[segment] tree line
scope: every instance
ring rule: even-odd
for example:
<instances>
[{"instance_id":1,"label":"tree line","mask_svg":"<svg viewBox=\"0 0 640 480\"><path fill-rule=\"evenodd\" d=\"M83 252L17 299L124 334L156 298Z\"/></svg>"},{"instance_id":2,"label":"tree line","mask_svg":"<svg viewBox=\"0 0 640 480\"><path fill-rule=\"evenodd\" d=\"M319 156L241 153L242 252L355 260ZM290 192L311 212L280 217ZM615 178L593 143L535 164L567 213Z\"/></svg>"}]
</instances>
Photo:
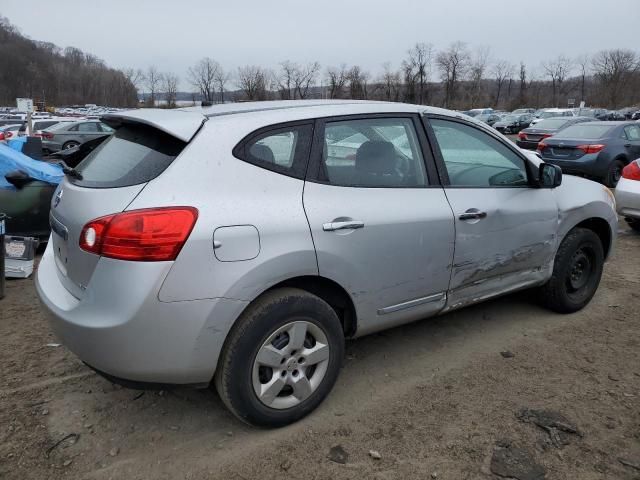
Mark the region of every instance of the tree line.
<instances>
[{"instance_id":1,"label":"tree line","mask_svg":"<svg viewBox=\"0 0 640 480\"><path fill-rule=\"evenodd\" d=\"M21 97L31 98L49 105L68 105L92 103L117 107L133 106L137 104L137 92L135 86L125 72L108 67L103 61L95 56L73 47L61 48L51 43L36 41L26 38L5 18L0 15L0 105L8 106L15 105L16 98Z\"/></svg>"},{"instance_id":2,"label":"tree line","mask_svg":"<svg viewBox=\"0 0 640 480\"><path fill-rule=\"evenodd\" d=\"M210 102L320 98L343 99L369 99L433 105L453 109L488 107L511 110L522 107L563 107L573 103L576 107L583 99L589 107L617 108L640 104L640 54L630 49L611 49L572 58L561 54L534 67L493 57L490 47L473 48L462 42L454 42L440 52L430 43L417 43L407 51L398 68L393 69L390 62L382 63L380 72L375 75L357 65L344 64L322 68L318 62L299 63L287 60L272 68L256 65L247 65L228 71L212 58L204 57L188 70L186 80L193 89L190 99ZM174 74L158 74L156 67L150 67L147 72L137 71L148 104L153 106L156 100L163 98L170 107L176 101L176 92L165 79L177 80Z\"/></svg>"}]
</instances>

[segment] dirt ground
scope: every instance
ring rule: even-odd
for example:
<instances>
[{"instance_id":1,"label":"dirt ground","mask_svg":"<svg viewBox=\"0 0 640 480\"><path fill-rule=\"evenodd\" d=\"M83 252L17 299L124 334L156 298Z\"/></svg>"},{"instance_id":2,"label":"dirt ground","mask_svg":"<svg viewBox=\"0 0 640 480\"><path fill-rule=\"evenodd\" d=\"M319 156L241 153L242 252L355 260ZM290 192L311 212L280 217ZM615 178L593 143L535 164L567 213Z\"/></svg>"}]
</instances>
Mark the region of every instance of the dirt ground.
<instances>
[{"instance_id":1,"label":"dirt ground","mask_svg":"<svg viewBox=\"0 0 640 480\"><path fill-rule=\"evenodd\" d=\"M0 304L0 479L248 479L294 478L317 479L490 479L507 468L521 468L521 479L640 479L640 238L621 223L616 253L606 267L602 284L592 303L584 311L563 317L544 310L525 292L350 342L344 367L333 393L316 412L293 426L271 431L254 429L240 423L227 412L214 392L183 389L144 393L117 387L92 372L55 340L40 309L32 279L8 281L6 297ZM565 417L546 430L518 414L523 408L549 410Z\"/></svg>"}]
</instances>

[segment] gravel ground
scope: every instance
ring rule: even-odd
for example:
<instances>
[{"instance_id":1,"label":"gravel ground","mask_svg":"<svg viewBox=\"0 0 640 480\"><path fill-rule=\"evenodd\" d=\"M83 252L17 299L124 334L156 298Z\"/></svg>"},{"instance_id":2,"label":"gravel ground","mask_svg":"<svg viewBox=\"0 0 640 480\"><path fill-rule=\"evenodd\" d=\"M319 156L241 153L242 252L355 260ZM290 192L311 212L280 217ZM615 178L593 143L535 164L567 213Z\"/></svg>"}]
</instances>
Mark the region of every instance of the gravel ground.
<instances>
[{"instance_id":1,"label":"gravel ground","mask_svg":"<svg viewBox=\"0 0 640 480\"><path fill-rule=\"evenodd\" d=\"M592 303L580 313L564 316L549 313L536 304L527 291L348 343L345 366L333 393L315 413L294 425L272 431L253 429L237 421L225 410L214 392L183 389L146 393L117 387L92 372L55 340L40 309L32 279L8 281L7 296L0 304L0 479L84 478L91 479L219 479L286 478L327 479L373 478L378 479L491 479L498 473L525 479L640 479L640 295L640 235L632 234L623 223L615 254L606 267L602 284ZM541 410L553 413L551 424L534 418Z\"/></svg>"}]
</instances>

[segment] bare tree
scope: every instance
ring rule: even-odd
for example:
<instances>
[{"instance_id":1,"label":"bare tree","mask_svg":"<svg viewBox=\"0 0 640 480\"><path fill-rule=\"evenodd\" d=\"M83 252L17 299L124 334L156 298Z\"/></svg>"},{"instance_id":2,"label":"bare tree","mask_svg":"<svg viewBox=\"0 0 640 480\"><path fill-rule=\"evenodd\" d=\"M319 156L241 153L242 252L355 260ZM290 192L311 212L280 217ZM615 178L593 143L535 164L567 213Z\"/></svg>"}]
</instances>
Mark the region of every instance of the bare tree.
<instances>
[{"instance_id":1,"label":"bare tree","mask_svg":"<svg viewBox=\"0 0 640 480\"><path fill-rule=\"evenodd\" d=\"M432 65L434 53L434 48L432 44L428 43L416 43L412 48L408 50L408 59L405 66L405 72L413 76L416 90L416 100L418 104L429 103L429 97L428 82L430 81Z\"/></svg>"},{"instance_id":2,"label":"bare tree","mask_svg":"<svg viewBox=\"0 0 640 480\"><path fill-rule=\"evenodd\" d=\"M317 61L312 63L309 63L303 66L298 66L294 72L293 82L295 87L294 98L295 100L296 94L301 99L305 99L308 95L310 88L314 83L320 70L320 65Z\"/></svg>"},{"instance_id":3,"label":"bare tree","mask_svg":"<svg viewBox=\"0 0 640 480\"><path fill-rule=\"evenodd\" d=\"M513 73L514 68L512 64L504 60L500 60L495 63L492 68L492 73L495 80L496 86L496 94L494 104L495 107L498 108L500 100L500 96L504 85L507 79L511 77Z\"/></svg>"},{"instance_id":4,"label":"bare tree","mask_svg":"<svg viewBox=\"0 0 640 480\"><path fill-rule=\"evenodd\" d=\"M141 69L126 68L121 70L126 79L136 88L141 84L144 78L144 74Z\"/></svg>"},{"instance_id":5,"label":"bare tree","mask_svg":"<svg viewBox=\"0 0 640 480\"><path fill-rule=\"evenodd\" d=\"M580 97L581 101L586 101L586 78L589 72L591 61L591 57L587 54L582 54L575 59L575 63L578 67L580 78Z\"/></svg>"},{"instance_id":6,"label":"bare tree","mask_svg":"<svg viewBox=\"0 0 640 480\"><path fill-rule=\"evenodd\" d=\"M148 103L151 107L155 106L156 97L156 93L157 93L162 81L162 75L155 66L151 65L147 70L144 77L144 82L146 87L149 92Z\"/></svg>"},{"instance_id":7,"label":"bare tree","mask_svg":"<svg viewBox=\"0 0 640 480\"><path fill-rule=\"evenodd\" d=\"M478 105L482 96L482 82L488 66L490 55L490 47L480 47L475 52L469 68L470 78L470 92L471 106L474 107Z\"/></svg>"},{"instance_id":8,"label":"bare tree","mask_svg":"<svg viewBox=\"0 0 640 480\"><path fill-rule=\"evenodd\" d=\"M444 106L447 108L454 108L457 100L457 89L459 81L463 78L467 71L469 66L470 57L465 43L461 42L454 42L446 50L439 53L436 58L436 63L440 71L441 78L444 84L445 92Z\"/></svg>"},{"instance_id":9,"label":"bare tree","mask_svg":"<svg viewBox=\"0 0 640 480\"><path fill-rule=\"evenodd\" d=\"M279 94L281 99L287 100L292 98L292 94L295 95L294 84L294 78L299 67L296 63L287 60L280 63L280 72L276 79L278 86Z\"/></svg>"},{"instance_id":10,"label":"bare tree","mask_svg":"<svg viewBox=\"0 0 640 480\"><path fill-rule=\"evenodd\" d=\"M602 50L594 56L592 63L595 77L605 94L606 99L611 107L616 108L620 102L623 91L629 84L633 76L640 72L640 57L636 52L626 49Z\"/></svg>"},{"instance_id":11,"label":"bare tree","mask_svg":"<svg viewBox=\"0 0 640 480\"><path fill-rule=\"evenodd\" d=\"M348 71L347 78L349 85L349 98L354 99L368 99L368 94L367 88L368 84L369 74L365 72L358 66L354 66Z\"/></svg>"},{"instance_id":12,"label":"bare tree","mask_svg":"<svg viewBox=\"0 0 640 480\"><path fill-rule=\"evenodd\" d=\"M207 102L213 102L215 93L215 82L218 71L221 68L218 62L208 57L200 59L193 67L188 68L188 77L189 81L195 88L199 90L203 100Z\"/></svg>"},{"instance_id":13,"label":"bare tree","mask_svg":"<svg viewBox=\"0 0 640 480\"><path fill-rule=\"evenodd\" d=\"M523 107L527 105L528 99L527 88L528 90L526 66L522 61L520 64L520 74L519 72L520 80L519 90L518 107Z\"/></svg>"},{"instance_id":14,"label":"bare tree","mask_svg":"<svg viewBox=\"0 0 640 480\"><path fill-rule=\"evenodd\" d=\"M555 59L543 63L543 68L550 79L552 84L552 101L554 106L557 107L559 102L559 96L558 94L562 92L564 82L570 73L572 66L572 60L562 54Z\"/></svg>"},{"instance_id":15,"label":"bare tree","mask_svg":"<svg viewBox=\"0 0 640 480\"><path fill-rule=\"evenodd\" d=\"M347 84L348 70L346 64L343 64L339 67L329 67L327 70L327 80L329 91L329 97L332 99L342 98L346 84Z\"/></svg>"},{"instance_id":16,"label":"bare tree","mask_svg":"<svg viewBox=\"0 0 640 480\"><path fill-rule=\"evenodd\" d=\"M383 73L380 80L383 90L383 98L388 101L398 101L399 97L401 80L399 72L392 70L390 62L385 62L383 65Z\"/></svg>"},{"instance_id":17,"label":"bare tree","mask_svg":"<svg viewBox=\"0 0 640 480\"><path fill-rule=\"evenodd\" d=\"M179 80L178 76L172 73L166 73L162 75L162 83L168 108L174 108L176 105L176 97Z\"/></svg>"},{"instance_id":18,"label":"bare tree","mask_svg":"<svg viewBox=\"0 0 640 480\"><path fill-rule=\"evenodd\" d=\"M244 66L238 68L238 86L243 93L247 100L265 100L267 97L267 89L271 80L270 76L268 71L258 66Z\"/></svg>"},{"instance_id":19,"label":"bare tree","mask_svg":"<svg viewBox=\"0 0 640 480\"><path fill-rule=\"evenodd\" d=\"M227 72L220 66L217 67L214 77L215 86L216 85L218 90L219 98L220 103L224 103L225 99L224 94L226 85L230 80L231 74Z\"/></svg>"}]
</instances>

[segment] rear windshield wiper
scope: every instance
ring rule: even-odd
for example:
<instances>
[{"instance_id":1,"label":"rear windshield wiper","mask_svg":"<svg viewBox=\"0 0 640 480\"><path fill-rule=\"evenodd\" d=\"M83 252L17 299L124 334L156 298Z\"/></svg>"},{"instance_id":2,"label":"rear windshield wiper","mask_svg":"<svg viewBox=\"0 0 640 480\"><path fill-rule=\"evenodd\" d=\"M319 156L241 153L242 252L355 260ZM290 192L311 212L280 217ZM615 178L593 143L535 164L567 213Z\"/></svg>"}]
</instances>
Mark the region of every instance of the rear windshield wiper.
<instances>
[{"instance_id":1,"label":"rear windshield wiper","mask_svg":"<svg viewBox=\"0 0 640 480\"><path fill-rule=\"evenodd\" d=\"M56 162L57 164L61 166L64 174L71 177L75 178L79 180L82 180L83 178L80 172L73 168L68 166L63 160Z\"/></svg>"}]
</instances>

